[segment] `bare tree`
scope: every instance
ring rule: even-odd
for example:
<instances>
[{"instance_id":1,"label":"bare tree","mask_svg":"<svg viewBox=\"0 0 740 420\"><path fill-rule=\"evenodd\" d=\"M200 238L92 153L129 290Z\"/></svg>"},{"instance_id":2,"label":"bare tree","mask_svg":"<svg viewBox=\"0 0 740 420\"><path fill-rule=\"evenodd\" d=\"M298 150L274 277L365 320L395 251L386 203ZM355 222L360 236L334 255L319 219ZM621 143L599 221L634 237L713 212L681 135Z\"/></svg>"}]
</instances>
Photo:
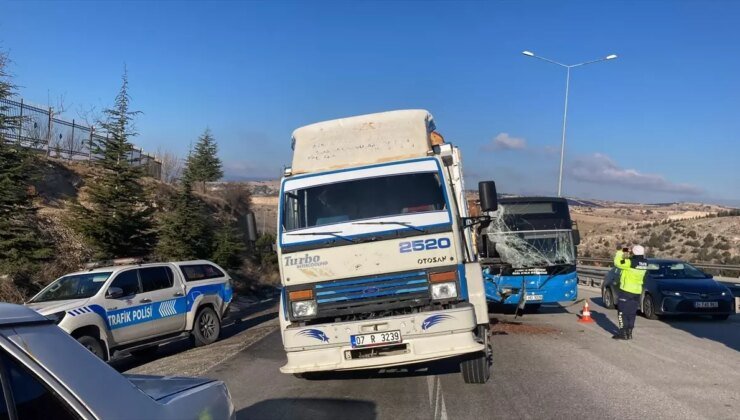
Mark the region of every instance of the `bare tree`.
<instances>
[{"instance_id":1,"label":"bare tree","mask_svg":"<svg viewBox=\"0 0 740 420\"><path fill-rule=\"evenodd\" d=\"M81 153L84 147L85 140L82 136L78 135L73 135L72 131L67 132L62 141L60 146L62 150L68 153L69 159L73 159L75 155Z\"/></svg>"},{"instance_id":2,"label":"bare tree","mask_svg":"<svg viewBox=\"0 0 740 420\"><path fill-rule=\"evenodd\" d=\"M245 184L232 182L225 183L221 194L229 207L230 214L233 216L243 215L250 211L250 207L251 195L249 189Z\"/></svg>"},{"instance_id":3,"label":"bare tree","mask_svg":"<svg viewBox=\"0 0 740 420\"><path fill-rule=\"evenodd\" d=\"M175 153L159 148L157 152L157 158L161 163L161 180L168 184L173 184L178 181L182 173L183 165L182 161Z\"/></svg>"}]
</instances>

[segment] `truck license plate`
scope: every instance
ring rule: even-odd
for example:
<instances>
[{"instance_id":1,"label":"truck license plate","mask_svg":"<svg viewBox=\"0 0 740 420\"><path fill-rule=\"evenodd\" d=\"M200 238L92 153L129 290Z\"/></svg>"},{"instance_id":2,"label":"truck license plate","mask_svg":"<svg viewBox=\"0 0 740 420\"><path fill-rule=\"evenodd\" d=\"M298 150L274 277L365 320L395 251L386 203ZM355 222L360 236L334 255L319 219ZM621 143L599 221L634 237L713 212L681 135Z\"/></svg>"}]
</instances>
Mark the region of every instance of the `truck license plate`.
<instances>
[{"instance_id":1,"label":"truck license plate","mask_svg":"<svg viewBox=\"0 0 740 420\"><path fill-rule=\"evenodd\" d=\"M543 295L526 295L525 300L526 301L540 301L543 299Z\"/></svg>"},{"instance_id":2,"label":"truck license plate","mask_svg":"<svg viewBox=\"0 0 740 420\"><path fill-rule=\"evenodd\" d=\"M402 342L400 330L395 330L391 331L354 335L351 336L351 346L354 348L369 347L390 344L400 343Z\"/></svg>"},{"instance_id":3,"label":"truck license plate","mask_svg":"<svg viewBox=\"0 0 740 420\"><path fill-rule=\"evenodd\" d=\"M694 305L697 308L717 308L718 306L718 302L714 301L709 301L711 302L695 302Z\"/></svg>"}]
</instances>

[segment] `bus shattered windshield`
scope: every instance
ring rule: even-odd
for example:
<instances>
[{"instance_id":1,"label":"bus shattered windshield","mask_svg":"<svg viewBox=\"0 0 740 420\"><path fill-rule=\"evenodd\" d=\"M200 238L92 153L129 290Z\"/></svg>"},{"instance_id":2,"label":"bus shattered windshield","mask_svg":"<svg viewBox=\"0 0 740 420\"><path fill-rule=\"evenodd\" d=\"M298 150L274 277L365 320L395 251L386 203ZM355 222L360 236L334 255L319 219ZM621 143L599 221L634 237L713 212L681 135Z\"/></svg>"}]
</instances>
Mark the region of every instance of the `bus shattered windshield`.
<instances>
[{"instance_id":1,"label":"bus shattered windshield","mask_svg":"<svg viewBox=\"0 0 740 420\"><path fill-rule=\"evenodd\" d=\"M575 264L575 246L567 203L558 201L542 202L527 202L522 199L516 202L509 202L503 198L498 210L492 216L490 223L483 231L485 256L516 268L525 268Z\"/></svg>"}]
</instances>

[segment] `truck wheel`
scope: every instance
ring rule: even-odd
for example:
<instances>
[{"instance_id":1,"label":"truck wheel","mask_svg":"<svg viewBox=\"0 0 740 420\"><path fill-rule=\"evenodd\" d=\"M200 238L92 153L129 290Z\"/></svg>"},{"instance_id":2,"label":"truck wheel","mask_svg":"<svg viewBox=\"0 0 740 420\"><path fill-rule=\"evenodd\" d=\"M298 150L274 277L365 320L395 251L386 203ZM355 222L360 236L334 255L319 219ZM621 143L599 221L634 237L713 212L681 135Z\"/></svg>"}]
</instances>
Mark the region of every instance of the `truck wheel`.
<instances>
[{"instance_id":1,"label":"truck wheel","mask_svg":"<svg viewBox=\"0 0 740 420\"><path fill-rule=\"evenodd\" d=\"M99 340L91 336L84 335L77 338L78 342L98 357L103 360L105 360L105 356L103 350L103 348Z\"/></svg>"},{"instance_id":2,"label":"truck wheel","mask_svg":"<svg viewBox=\"0 0 740 420\"><path fill-rule=\"evenodd\" d=\"M461 362L460 367L465 383L472 384L482 384L486 383L490 376L490 367L487 354L484 352L480 352L472 355L467 359Z\"/></svg>"},{"instance_id":3,"label":"truck wheel","mask_svg":"<svg viewBox=\"0 0 740 420\"><path fill-rule=\"evenodd\" d=\"M209 307L205 307L198 312L195 319L192 332L193 341L195 346L198 347L211 344L217 340L219 336L221 327L220 320L214 310Z\"/></svg>"},{"instance_id":4,"label":"truck wheel","mask_svg":"<svg viewBox=\"0 0 740 420\"><path fill-rule=\"evenodd\" d=\"M483 336L484 351L467 355L467 358L462 361L460 365L460 369L465 383L470 383L483 384L487 382L490 377L492 360L492 349L490 341L490 330L486 327L479 327L478 336Z\"/></svg>"}]
</instances>

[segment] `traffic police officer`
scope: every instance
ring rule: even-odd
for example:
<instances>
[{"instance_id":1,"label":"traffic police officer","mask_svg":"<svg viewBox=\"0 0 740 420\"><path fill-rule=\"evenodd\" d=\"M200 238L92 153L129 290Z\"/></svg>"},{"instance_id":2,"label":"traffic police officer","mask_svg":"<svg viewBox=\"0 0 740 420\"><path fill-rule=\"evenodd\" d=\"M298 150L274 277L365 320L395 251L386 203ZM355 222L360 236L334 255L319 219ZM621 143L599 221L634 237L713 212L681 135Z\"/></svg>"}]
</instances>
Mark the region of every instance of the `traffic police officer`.
<instances>
[{"instance_id":1,"label":"traffic police officer","mask_svg":"<svg viewBox=\"0 0 740 420\"><path fill-rule=\"evenodd\" d=\"M619 287L617 307L618 312L619 332L612 337L615 339L628 340L632 339L632 334L643 286L643 282L647 271L647 261L644 255L644 248L639 245L632 246L631 254L627 248L617 251L614 260L614 265L621 270L619 282Z\"/></svg>"}]
</instances>

